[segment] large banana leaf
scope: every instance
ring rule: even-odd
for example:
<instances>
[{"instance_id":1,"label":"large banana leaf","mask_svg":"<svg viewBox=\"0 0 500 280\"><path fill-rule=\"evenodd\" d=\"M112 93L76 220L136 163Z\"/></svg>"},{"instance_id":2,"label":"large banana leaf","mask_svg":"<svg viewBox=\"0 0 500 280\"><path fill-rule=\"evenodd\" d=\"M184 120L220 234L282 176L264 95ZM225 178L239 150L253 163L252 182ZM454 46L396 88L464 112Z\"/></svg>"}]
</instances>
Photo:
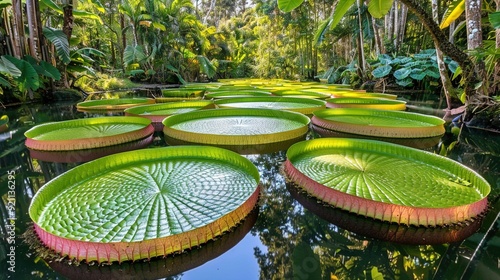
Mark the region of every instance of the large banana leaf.
<instances>
[{"instance_id":1,"label":"large banana leaf","mask_svg":"<svg viewBox=\"0 0 500 280\"><path fill-rule=\"evenodd\" d=\"M289 12L301 5L304 0L277 0L279 9L283 11L284 12Z\"/></svg>"},{"instance_id":2,"label":"large banana leaf","mask_svg":"<svg viewBox=\"0 0 500 280\"><path fill-rule=\"evenodd\" d=\"M459 223L475 217L487 208L487 196L491 190L488 182L474 171L452 160L427 152L394 144L378 141L343 138L326 138L300 142L293 145L287 150L287 159L284 170L290 180L306 190L310 194L336 207L368 217L400 224L432 226Z\"/></svg>"},{"instance_id":3,"label":"large banana leaf","mask_svg":"<svg viewBox=\"0 0 500 280\"><path fill-rule=\"evenodd\" d=\"M259 173L255 166L247 159L231 151L213 147L193 146L189 147L170 147L138 150L104 157L76 167L47 183L35 194L29 209L29 214L35 224L35 230L44 244L64 256L81 260L107 262L144 259L182 251L202 244L222 234L233 227L249 214L257 202L259 191Z\"/></svg>"},{"instance_id":4,"label":"large banana leaf","mask_svg":"<svg viewBox=\"0 0 500 280\"><path fill-rule=\"evenodd\" d=\"M393 4L394 0L370 0L368 4L368 10L371 15L375 18L381 18L386 15L391 8Z\"/></svg>"},{"instance_id":5,"label":"large banana leaf","mask_svg":"<svg viewBox=\"0 0 500 280\"><path fill-rule=\"evenodd\" d=\"M66 65L70 63L71 61L70 53L69 44L67 37L62 30L56 29L49 27L44 27L43 29L43 33L48 40L55 46L56 50L57 53L62 62Z\"/></svg>"}]
</instances>

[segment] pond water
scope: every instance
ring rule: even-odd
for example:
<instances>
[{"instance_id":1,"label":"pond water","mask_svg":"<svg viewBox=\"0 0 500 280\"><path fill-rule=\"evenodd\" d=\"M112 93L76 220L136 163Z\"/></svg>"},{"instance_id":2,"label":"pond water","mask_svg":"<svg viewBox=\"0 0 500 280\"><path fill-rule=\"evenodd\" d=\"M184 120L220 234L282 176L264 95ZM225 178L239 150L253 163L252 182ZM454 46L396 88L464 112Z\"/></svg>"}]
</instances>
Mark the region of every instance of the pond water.
<instances>
[{"instance_id":1,"label":"pond water","mask_svg":"<svg viewBox=\"0 0 500 280\"><path fill-rule=\"evenodd\" d=\"M0 134L0 193L2 200L0 207L1 214L0 279L214 279L383 279L439 279L500 279L500 219L500 135L477 129L464 129L460 136L460 144L452 147L456 137L450 133L446 134L439 145L428 150L435 151L442 150L447 156L472 168L488 180L492 187L489 210L483 218L469 222L465 229L457 227L439 228L407 227L384 223L336 210L319 203L288 185L280 172L281 165L286 158L284 151L268 154L247 156L258 168L261 176L262 190L258 208L240 226L216 240L186 252L146 262L125 263L103 266L83 264L70 266L65 262L47 261L36 254L24 241L23 234L31 227L28 209L32 197L47 181L76 165L47 163L31 159L24 143L24 132L35 125L46 122L93 117L97 115L78 112L74 103L61 102L56 104L32 104L0 110L0 115L7 114L10 119L10 131ZM412 245L413 241L423 239L444 244L425 245ZM156 136L152 147L166 146L161 134ZM419 102L415 108L426 109ZM310 132L309 138L318 137ZM15 233L15 239L8 238Z\"/></svg>"}]
</instances>

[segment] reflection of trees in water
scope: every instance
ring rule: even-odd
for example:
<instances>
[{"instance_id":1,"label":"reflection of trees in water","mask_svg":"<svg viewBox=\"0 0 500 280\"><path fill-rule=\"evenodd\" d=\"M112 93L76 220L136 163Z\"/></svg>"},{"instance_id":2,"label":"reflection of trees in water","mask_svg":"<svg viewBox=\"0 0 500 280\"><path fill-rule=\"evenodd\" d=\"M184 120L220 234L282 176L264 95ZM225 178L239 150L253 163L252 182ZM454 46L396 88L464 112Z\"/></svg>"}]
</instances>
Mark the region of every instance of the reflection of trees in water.
<instances>
[{"instance_id":1,"label":"reflection of trees in water","mask_svg":"<svg viewBox=\"0 0 500 280\"><path fill-rule=\"evenodd\" d=\"M387 279L441 279L451 274L447 270L451 264L446 260L464 259L471 254L470 248L464 248L462 243L435 245L408 245L393 243L365 237L341 228L324 220L305 208L293 198L287 188L285 180L279 170L286 157L284 152L249 157L259 169L263 186L260 201L261 209L258 220L251 233L258 235L262 243L268 248L264 251L259 248L254 249L260 268L260 279L372 279L379 275ZM457 267L456 271L460 273L464 270Z\"/></svg>"},{"instance_id":2,"label":"reflection of trees in water","mask_svg":"<svg viewBox=\"0 0 500 280\"><path fill-rule=\"evenodd\" d=\"M61 104L57 105L46 104L42 105L27 105L15 108L9 108L5 112L9 117L9 131L0 135L0 194L1 198L0 211L1 216L0 223L0 232L2 239L0 251L9 252L11 244L6 241L10 229L6 226L11 223L11 217L15 216L15 236L16 276L20 279L29 279L37 275L44 275L50 278L52 271L48 268L43 266L37 271L31 271L32 267L20 264L33 263L36 256L29 251L27 246L22 246L23 240L20 236L28 229L30 220L27 214L32 197L45 182L66 169L66 167L50 165L48 170L43 170L42 163L31 159L28 150L24 145L25 139L24 133L34 125L50 121L56 121L77 118L77 112L72 104ZM15 179L15 212L10 212L8 188L9 183L8 172L13 172ZM7 273L7 263L4 256L0 256L0 270Z\"/></svg>"}]
</instances>

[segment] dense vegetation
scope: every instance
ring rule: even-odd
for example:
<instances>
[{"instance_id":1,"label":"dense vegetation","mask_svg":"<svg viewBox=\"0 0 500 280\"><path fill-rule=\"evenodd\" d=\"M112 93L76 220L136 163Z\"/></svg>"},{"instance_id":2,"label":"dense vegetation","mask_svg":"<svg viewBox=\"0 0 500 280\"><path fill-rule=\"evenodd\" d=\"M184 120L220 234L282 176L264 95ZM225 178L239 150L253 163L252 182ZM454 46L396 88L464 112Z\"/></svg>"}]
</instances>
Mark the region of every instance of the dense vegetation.
<instances>
[{"instance_id":1,"label":"dense vegetation","mask_svg":"<svg viewBox=\"0 0 500 280\"><path fill-rule=\"evenodd\" d=\"M357 87L368 86L380 91L389 88L423 90L446 94L449 110L460 100L486 104L494 103L499 74L497 29L500 25L496 1L478 1L452 0L415 1L411 0L381 1L342 0L338 1L266 0L262 1L186 0L80 0L76 1L60 0L7 0L0 2L2 17L0 57L0 102L4 104L51 96L55 89L72 88L88 91L128 87L133 87L135 83L179 83L216 80L222 78L257 77L296 79L325 79L332 83L347 83Z\"/></svg>"}]
</instances>

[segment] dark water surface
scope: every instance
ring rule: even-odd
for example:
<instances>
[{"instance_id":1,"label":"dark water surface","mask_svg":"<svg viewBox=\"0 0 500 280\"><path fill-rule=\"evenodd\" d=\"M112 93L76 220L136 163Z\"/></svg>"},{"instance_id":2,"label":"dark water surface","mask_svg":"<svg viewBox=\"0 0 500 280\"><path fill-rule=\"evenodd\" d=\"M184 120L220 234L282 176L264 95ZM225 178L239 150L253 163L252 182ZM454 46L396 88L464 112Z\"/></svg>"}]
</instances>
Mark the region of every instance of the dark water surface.
<instances>
[{"instance_id":1,"label":"dark water surface","mask_svg":"<svg viewBox=\"0 0 500 280\"><path fill-rule=\"evenodd\" d=\"M32 104L19 107L0 109L0 115L7 114L10 119L10 131L0 134L0 193L2 200L0 207L1 214L0 279L239 279L500 279L500 219L500 135L477 129L464 129L460 137L460 144L453 147L453 142L457 138L450 133L445 134L439 147L452 148L445 152L447 156L472 168L487 179L492 187L489 210L483 219L469 222L467 227L428 228L399 226L395 224L383 223L326 207L288 185L279 171L286 152L247 156L259 169L263 186L258 209L238 227L229 233L200 247L184 253L144 262L127 263L103 266L82 264L78 266L56 261L46 261L37 255L24 241L22 236L31 225L28 210L31 198L47 181L75 165L47 163L32 159L24 145L24 132L35 125L47 122L90 117L94 115L77 111L73 102L41 105ZM158 134L152 146L167 146ZM427 240L435 245L412 245L418 240ZM430 150L439 151L438 146Z\"/></svg>"}]
</instances>

